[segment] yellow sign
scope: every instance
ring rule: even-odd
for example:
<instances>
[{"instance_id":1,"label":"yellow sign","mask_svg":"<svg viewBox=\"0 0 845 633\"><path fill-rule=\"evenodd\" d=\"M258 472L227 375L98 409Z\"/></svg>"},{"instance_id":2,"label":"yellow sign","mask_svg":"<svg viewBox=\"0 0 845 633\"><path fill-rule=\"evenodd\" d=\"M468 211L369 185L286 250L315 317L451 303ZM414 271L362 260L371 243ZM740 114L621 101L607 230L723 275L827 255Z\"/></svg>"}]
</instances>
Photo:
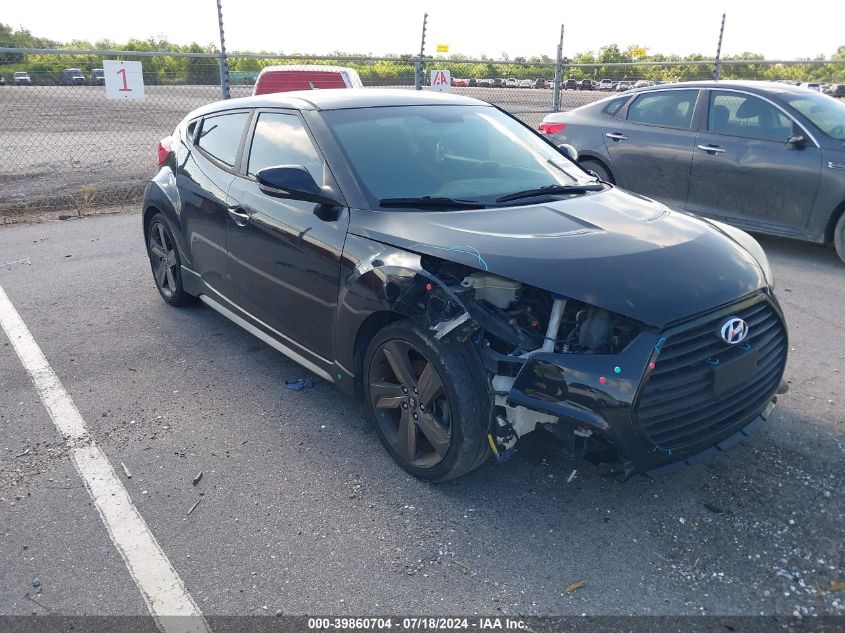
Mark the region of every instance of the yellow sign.
<instances>
[{"instance_id":1,"label":"yellow sign","mask_svg":"<svg viewBox=\"0 0 845 633\"><path fill-rule=\"evenodd\" d=\"M440 53L448 53L449 51L449 45L447 44L437 44L437 52Z\"/></svg>"},{"instance_id":2,"label":"yellow sign","mask_svg":"<svg viewBox=\"0 0 845 633\"><path fill-rule=\"evenodd\" d=\"M644 57L648 54L647 53L646 49L642 48L631 48L631 53L633 57Z\"/></svg>"}]
</instances>

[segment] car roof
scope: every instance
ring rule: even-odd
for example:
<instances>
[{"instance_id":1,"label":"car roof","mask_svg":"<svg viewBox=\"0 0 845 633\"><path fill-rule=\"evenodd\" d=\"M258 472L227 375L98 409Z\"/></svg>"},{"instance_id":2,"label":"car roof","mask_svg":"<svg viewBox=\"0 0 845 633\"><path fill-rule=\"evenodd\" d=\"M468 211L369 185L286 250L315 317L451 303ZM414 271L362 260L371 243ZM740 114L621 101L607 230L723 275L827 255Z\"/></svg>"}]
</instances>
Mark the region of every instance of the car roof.
<instances>
[{"instance_id":1,"label":"car roof","mask_svg":"<svg viewBox=\"0 0 845 633\"><path fill-rule=\"evenodd\" d=\"M722 80L718 81L711 80L707 81L698 81L680 82L651 86L631 91L634 93L668 89L687 88L727 88L742 89L754 92L769 94L798 93L806 93L806 88L789 84L771 81L729 80Z\"/></svg>"},{"instance_id":2,"label":"car roof","mask_svg":"<svg viewBox=\"0 0 845 633\"><path fill-rule=\"evenodd\" d=\"M398 89L385 89L364 88L360 89L326 89L283 92L219 101L195 110L192 114L196 116L233 109L246 108L282 107L304 110L329 110L397 106L432 105L489 106L489 104L473 98L439 92Z\"/></svg>"}]
</instances>

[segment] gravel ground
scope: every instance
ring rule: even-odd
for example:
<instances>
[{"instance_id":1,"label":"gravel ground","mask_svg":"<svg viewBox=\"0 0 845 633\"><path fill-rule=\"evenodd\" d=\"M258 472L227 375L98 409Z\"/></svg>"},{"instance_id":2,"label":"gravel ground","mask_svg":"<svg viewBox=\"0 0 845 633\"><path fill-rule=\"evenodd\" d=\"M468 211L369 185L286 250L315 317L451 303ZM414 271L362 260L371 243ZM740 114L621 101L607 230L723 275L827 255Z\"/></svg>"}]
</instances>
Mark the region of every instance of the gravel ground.
<instances>
[{"instance_id":1,"label":"gravel ground","mask_svg":"<svg viewBox=\"0 0 845 633\"><path fill-rule=\"evenodd\" d=\"M605 479L589 465L571 462L540 441L527 442L509 464L489 463L455 483L428 486L405 475L382 450L359 405L315 378L315 388L297 393L283 388L283 381L310 374L207 308L173 309L162 302L152 283L136 213L0 228L0 281L117 471L124 462L133 475L123 483L199 607L208 615L393 613L737 615L843 614L845 405L841 376L845 369L843 267L831 249L773 238L761 239L774 267L791 334L790 392L782 397L772 419L753 438L711 462L665 478L621 483ZM88 615L145 613L145 606L104 529L19 359L0 333L0 615L56 612ZM563 589L579 579L587 584L569 594ZM190 482L199 470L204 478L195 486Z\"/></svg>"},{"instance_id":2,"label":"gravel ground","mask_svg":"<svg viewBox=\"0 0 845 633\"><path fill-rule=\"evenodd\" d=\"M155 154L158 141L171 133L179 121L191 110L221 98L219 86L146 86L144 100L140 102L106 101L103 86L6 86L0 89L0 213L25 213L59 207L82 213L110 202L139 200L144 186L155 171ZM535 128L551 108L552 90L538 89L455 88L454 92L492 102L516 113ZM563 110L569 109L607 95L601 92L563 91L562 97ZM252 86L232 86L232 97L249 96Z\"/></svg>"}]
</instances>

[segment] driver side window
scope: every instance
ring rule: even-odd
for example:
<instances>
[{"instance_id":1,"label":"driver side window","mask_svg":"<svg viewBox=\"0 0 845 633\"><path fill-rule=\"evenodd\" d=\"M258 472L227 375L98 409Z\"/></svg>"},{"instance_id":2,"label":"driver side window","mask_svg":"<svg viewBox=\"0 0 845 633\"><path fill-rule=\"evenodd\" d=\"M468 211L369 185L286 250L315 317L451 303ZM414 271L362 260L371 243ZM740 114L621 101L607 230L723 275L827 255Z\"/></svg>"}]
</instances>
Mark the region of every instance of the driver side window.
<instances>
[{"instance_id":1,"label":"driver side window","mask_svg":"<svg viewBox=\"0 0 845 633\"><path fill-rule=\"evenodd\" d=\"M258 117L250 149L247 175L254 176L264 168L283 165L300 165L306 168L318 184L324 183L324 164L299 117L293 114L262 112Z\"/></svg>"}]
</instances>

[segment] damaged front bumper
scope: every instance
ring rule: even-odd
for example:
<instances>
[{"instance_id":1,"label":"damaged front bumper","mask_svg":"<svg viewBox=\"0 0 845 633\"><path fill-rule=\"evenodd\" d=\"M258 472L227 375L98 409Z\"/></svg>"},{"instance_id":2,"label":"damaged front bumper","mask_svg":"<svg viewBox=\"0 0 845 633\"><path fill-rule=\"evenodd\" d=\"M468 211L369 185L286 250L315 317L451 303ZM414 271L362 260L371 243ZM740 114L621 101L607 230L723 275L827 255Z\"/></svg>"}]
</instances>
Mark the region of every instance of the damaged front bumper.
<instances>
[{"instance_id":1,"label":"damaged front bumper","mask_svg":"<svg viewBox=\"0 0 845 633\"><path fill-rule=\"evenodd\" d=\"M528 357L507 392L499 395L508 412L538 412L542 426L573 446L575 454L596 461L615 461L621 464L627 479L637 474L662 475L684 466L704 462L747 437L771 415L781 385L788 347L786 331L778 304L764 296L758 296L661 333L641 332L622 353L612 356L534 352ZM751 333L743 346L726 346L713 333L713 325L736 313L748 319ZM556 425L543 424L549 415L557 419Z\"/></svg>"}]
</instances>

